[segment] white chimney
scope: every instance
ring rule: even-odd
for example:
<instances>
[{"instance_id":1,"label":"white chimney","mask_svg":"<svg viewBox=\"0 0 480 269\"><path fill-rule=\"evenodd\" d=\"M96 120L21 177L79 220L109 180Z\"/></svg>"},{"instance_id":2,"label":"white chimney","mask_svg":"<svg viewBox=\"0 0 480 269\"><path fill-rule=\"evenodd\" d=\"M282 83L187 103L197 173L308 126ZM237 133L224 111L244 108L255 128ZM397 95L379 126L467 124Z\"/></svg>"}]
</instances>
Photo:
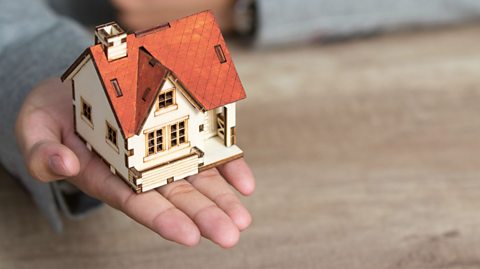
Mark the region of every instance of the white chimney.
<instances>
[{"instance_id":1,"label":"white chimney","mask_svg":"<svg viewBox=\"0 0 480 269\"><path fill-rule=\"evenodd\" d=\"M110 22L96 27L95 34L95 44L101 44L106 54L108 61L111 61L127 56L127 34L118 24L114 22Z\"/></svg>"}]
</instances>

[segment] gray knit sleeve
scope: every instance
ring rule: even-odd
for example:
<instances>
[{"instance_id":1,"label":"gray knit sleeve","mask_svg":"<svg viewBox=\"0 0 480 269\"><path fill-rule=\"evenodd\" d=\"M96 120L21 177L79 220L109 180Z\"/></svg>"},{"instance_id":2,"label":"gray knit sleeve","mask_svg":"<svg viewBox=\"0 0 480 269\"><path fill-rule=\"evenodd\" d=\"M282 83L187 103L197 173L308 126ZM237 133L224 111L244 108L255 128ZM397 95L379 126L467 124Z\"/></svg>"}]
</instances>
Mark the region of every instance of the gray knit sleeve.
<instances>
[{"instance_id":1,"label":"gray knit sleeve","mask_svg":"<svg viewBox=\"0 0 480 269\"><path fill-rule=\"evenodd\" d=\"M75 23L52 12L43 1L21 0L0 0L0 141L0 162L10 173L20 180L31 193L33 198L57 230L61 228L61 224L55 204L52 192L49 185L38 182L30 177L25 167L15 140L14 128L16 117L25 97L35 84L49 77L59 76L90 42L89 38L81 27Z\"/></svg>"}]
</instances>

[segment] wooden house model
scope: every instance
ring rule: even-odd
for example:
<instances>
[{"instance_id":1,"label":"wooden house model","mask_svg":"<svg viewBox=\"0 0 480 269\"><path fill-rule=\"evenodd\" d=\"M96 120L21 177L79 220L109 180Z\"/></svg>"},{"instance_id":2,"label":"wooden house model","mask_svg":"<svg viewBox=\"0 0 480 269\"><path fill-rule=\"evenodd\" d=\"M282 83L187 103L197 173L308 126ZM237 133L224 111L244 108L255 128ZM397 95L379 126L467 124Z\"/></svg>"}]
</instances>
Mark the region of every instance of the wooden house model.
<instances>
[{"instance_id":1,"label":"wooden house model","mask_svg":"<svg viewBox=\"0 0 480 269\"><path fill-rule=\"evenodd\" d=\"M95 27L95 45L87 48L64 74L61 80L71 82L74 114L74 124L77 135L86 143L88 149L94 151L110 166L110 170L124 180L137 192L144 192L186 177L228 161L241 157L243 153L236 145L236 102L246 97L244 90L222 35L213 15L209 10L153 28L128 34L114 22Z\"/></svg>"}]
</instances>

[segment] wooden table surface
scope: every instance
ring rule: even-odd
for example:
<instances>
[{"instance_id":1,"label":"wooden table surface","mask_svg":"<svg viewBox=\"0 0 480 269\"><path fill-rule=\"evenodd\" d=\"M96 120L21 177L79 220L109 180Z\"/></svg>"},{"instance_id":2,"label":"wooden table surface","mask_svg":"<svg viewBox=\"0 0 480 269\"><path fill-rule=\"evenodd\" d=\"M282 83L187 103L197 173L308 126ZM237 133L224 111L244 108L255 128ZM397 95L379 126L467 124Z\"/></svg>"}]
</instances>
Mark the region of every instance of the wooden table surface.
<instances>
[{"instance_id":1,"label":"wooden table surface","mask_svg":"<svg viewBox=\"0 0 480 269\"><path fill-rule=\"evenodd\" d=\"M267 51L233 51L240 74L247 89L248 99L239 105L238 138L258 179L258 188L254 196L244 200L255 218L252 227L243 233L240 244L232 250L223 250L204 240L197 248L185 248L166 241L107 206L80 221L66 221L63 235L55 234L24 192L1 171L0 174L0 268L282 268L392 269L397 268L480 268L480 25L468 25L448 29L398 34L326 45Z\"/></svg>"}]
</instances>

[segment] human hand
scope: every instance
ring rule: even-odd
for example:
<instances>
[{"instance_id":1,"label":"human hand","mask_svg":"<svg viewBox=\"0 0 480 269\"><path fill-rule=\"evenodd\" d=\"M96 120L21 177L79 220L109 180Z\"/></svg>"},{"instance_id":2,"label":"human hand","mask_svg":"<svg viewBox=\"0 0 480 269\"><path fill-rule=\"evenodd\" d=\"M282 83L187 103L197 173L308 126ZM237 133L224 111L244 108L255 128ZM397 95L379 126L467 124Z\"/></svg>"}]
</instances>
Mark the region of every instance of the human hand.
<instances>
[{"instance_id":1,"label":"human hand","mask_svg":"<svg viewBox=\"0 0 480 269\"><path fill-rule=\"evenodd\" d=\"M59 79L52 79L43 83L31 91L24 103L17 119L16 136L30 174L40 181L47 182L64 178L89 195L96 198L121 211L133 219L154 231L166 239L188 246L196 245L202 236L225 248L232 247L239 241L239 232L247 228L251 222L251 216L230 188L228 182L243 195L249 195L254 191L255 185L253 175L243 159L236 160L219 167L208 170L183 180L177 181L146 193L136 194L119 178L111 173L106 164L97 156L88 150L85 145L74 133L71 92L68 86L61 83Z\"/></svg>"},{"instance_id":2,"label":"human hand","mask_svg":"<svg viewBox=\"0 0 480 269\"><path fill-rule=\"evenodd\" d=\"M215 14L216 18L224 33L233 29L233 12L234 0L211 0L207 1L189 0L185 1L163 0L136 1L124 0L112 0L113 5L119 10L119 18L122 24L133 30L146 29L176 19L209 9Z\"/></svg>"}]
</instances>

